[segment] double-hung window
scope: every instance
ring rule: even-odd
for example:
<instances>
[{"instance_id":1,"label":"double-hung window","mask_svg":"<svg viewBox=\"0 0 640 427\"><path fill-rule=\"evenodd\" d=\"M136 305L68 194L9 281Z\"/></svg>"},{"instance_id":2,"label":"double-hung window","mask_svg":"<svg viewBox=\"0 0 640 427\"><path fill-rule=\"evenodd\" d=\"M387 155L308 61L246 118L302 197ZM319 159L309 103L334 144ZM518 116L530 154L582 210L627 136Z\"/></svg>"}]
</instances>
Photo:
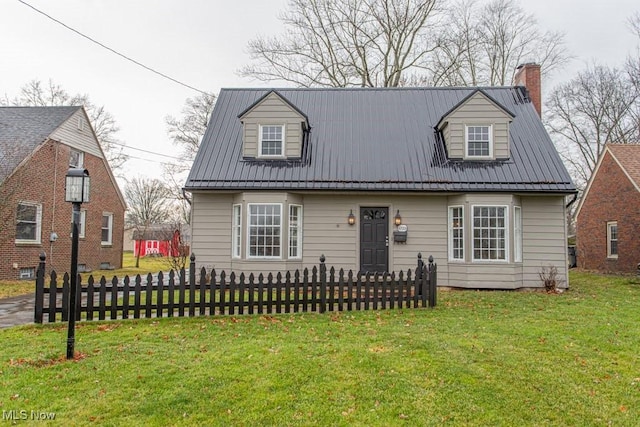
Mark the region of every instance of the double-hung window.
<instances>
[{"instance_id":1,"label":"double-hung window","mask_svg":"<svg viewBox=\"0 0 640 427\"><path fill-rule=\"evenodd\" d=\"M241 241L242 219L242 205L238 204L233 205L232 232L232 258L241 258Z\"/></svg>"},{"instance_id":2,"label":"double-hung window","mask_svg":"<svg viewBox=\"0 0 640 427\"><path fill-rule=\"evenodd\" d=\"M27 202L19 202L17 207L16 218L16 243L41 243L41 225L42 207L40 204Z\"/></svg>"},{"instance_id":3,"label":"double-hung window","mask_svg":"<svg viewBox=\"0 0 640 427\"><path fill-rule=\"evenodd\" d=\"M513 225L514 231L514 242L513 246L514 254L514 262L522 262L523 247L522 224L522 210L520 206L515 206L514 209Z\"/></svg>"},{"instance_id":4,"label":"double-hung window","mask_svg":"<svg viewBox=\"0 0 640 427\"><path fill-rule=\"evenodd\" d=\"M248 204L248 258L281 258L282 212L282 204Z\"/></svg>"},{"instance_id":5,"label":"double-hung window","mask_svg":"<svg viewBox=\"0 0 640 427\"><path fill-rule=\"evenodd\" d=\"M260 143L259 152L261 157L280 157L284 156L284 125L260 125Z\"/></svg>"},{"instance_id":6,"label":"double-hung window","mask_svg":"<svg viewBox=\"0 0 640 427\"><path fill-rule=\"evenodd\" d=\"M79 238L85 238L86 226L86 215L87 211L85 210L81 210L80 212L78 228L78 234ZM73 225L73 212L72 214L72 227Z\"/></svg>"},{"instance_id":7,"label":"double-hung window","mask_svg":"<svg viewBox=\"0 0 640 427\"><path fill-rule=\"evenodd\" d=\"M289 205L289 254L289 258L301 258L302 254L302 205Z\"/></svg>"},{"instance_id":8,"label":"double-hung window","mask_svg":"<svg viewBox=\"0 0 640 427\"><path fill-rule=\"evenodd\" d=\"M452 260L460 261L464 260L464 221L463 206L453 206L449 208L449 258Z\"/></svg>"},{"instance_id":9,"label":"double-hung window","mask_svg":"<svg viewBox=\"0 0 640 427\"><path fill-rule=\"evenodd\" d=\"M81 151L74 149L70 149L70 151L69 166L75 168L82 168L84 164L84 153Z\"/></svg>"},{"instance_id":10,"label":"double-hung window","mask_svg":"<svg viewBox=\"0 0 640 427\"><path fill-rule=\"evenodd\" d=\"M492 126L488 125L466 125L466 157L479 158L492 158L493 154Z\"/></svg>"},{"instance_id":11,"label":"double-hung window","mask_svg":"<svg viewBox=\"0 0 640 427\"><path fill-rule=\"evenodd\" d=\"M506 206L473 206L473 216L472 220L473 228L473 261L507 261L507 236L508 232L507 221L508 210Z\"/></svg>"},{"instance_id":12,"label":"double-hung window","mask_svg":"<svg viewBox=\"0 0 640 427\"><path fill-rule=\"evenodd\" d=\"M112 245L113 223L113 214L109 213L103 213L102 217L101 232L101 245Z\"/></svg>"},{"instance_id":13,"label":"double-hung window","mask_svg":"<svg viewBox=\"0 0 640 427\"><path fill-rule=\"evenodd\" d=\"M617 222L613 221L607 223L607 258L618 258L618 227Z\"/></svg>"}]
</instances>

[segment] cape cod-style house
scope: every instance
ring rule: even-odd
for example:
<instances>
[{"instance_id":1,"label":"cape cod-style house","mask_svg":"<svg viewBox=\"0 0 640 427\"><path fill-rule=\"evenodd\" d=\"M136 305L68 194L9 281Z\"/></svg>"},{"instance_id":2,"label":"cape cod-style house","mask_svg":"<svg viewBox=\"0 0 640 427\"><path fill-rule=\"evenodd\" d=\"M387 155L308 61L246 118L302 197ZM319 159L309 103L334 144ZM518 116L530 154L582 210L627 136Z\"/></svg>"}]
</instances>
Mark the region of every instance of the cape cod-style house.
<instances>
[{"instance_id":1,"label":"cape cod-style house","mask_svg":"<svg viewBox=\"0 0 640 427\"><path fill-rule=\"evenodd\" d=\"M327 265L357 272L414 270L418 252L433 256L438 264L438 285L456 287L513 289L543 286L539 276L541 269L555 266L563 286L567 286L566 196L577 191L540 120L540 67L530 64L519 69L519 84L511 87L292 89L222 89L184 189L192 193L192 248L199 266L237 272L283 272L314 266L324 253Z\"/></svg>"}]
</instances>

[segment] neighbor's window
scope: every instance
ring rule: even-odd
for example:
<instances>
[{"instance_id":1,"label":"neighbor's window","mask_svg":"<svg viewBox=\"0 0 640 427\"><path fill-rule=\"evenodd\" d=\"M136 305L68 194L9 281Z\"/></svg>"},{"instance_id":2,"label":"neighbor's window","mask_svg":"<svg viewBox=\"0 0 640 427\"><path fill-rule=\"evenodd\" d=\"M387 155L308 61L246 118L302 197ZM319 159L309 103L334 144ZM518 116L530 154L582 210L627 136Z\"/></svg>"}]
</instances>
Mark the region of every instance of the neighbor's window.
<instances>
[{"instance_id":1,"label":"neighbor's window","mask_svg":"<svg viewBox=\"0 0 640 427\"><path fill-rule=\"evenodd\" d=\"M232 256L235 258L241 258L241 236L242 220L241 222L242 214L242 205L238 204L233 205L233 211L232 234Z\"/></svg>"},{"instance_id":2,"label":"neighbor's window","mask_svg":"<svg viewBox=\"0 0 640 427\"><path fill-rule=\"evenodd\" d=\"M249 204L248 207L248 256L252 258L281 258L281 218L282 204Z\"/></svg>"},{"instance_id":3,"label":"neighbor's window","mask_svg":"<svg viewBox=\"0 0 640 427\"><path fill-rule=\"evenodd\" d=\"M86 224L86 210L80 210L80 215L78 227L78 234L79 238L85 238ZM72 211L71 222L71 227L73 227L73 213ZM73 228L71 228L71 233L73 232Z\"/></svg>"},{"instance_id":4,"label":"neighbor's window","mask_svg":"<svg viewBox=\"0 0 640 427\"><path fill-rule=\"evenodd\" d=\"M41 204L25 202L20 202L17 207L16 220L16 243L41 243L41 223L42 209Z\"/></svg>"},{"instance_id":5,"label":"neighbor's window","mask_svg":"<svg viewBox=\"0 0 640 427\"><path fill-rule=\"evenodd\" d=\"M283 156L284 152L284 125L260 125L260 156Z\"/></svg>"},{"instance_id":6,"label":"neighbor's window","mask_svg":"<svg viewBox=\"0 0 640 427\"><path fill-rule=\"evenodd\" d=\"M101 234L101 245L112 245L113 220L113 214L109 213L103 213L102 217Z\"/></svg>"},{"instance_id":7,"label":"neighbor's window","mask_svg":"<svg viewBox=\"0 0 640 427\"><path fill-rule=\"evenodd\" d=\"M449 207L449 256L451 260L464 260L464 222L463 207L461 206Z\"/></svg>"},{"instance_id":8,"label":"neighbor's window","mask_svg":"<svg viewBox=\"0 0 640 427\"><path fill-rule=\"evenodd\" d=\"M70 150L69 166L71 167L78 168L82 168L84 164L84 153L81 151L73 149Z\"/></svg>"},{"instance_id":9,"label":"neighbor's window","mask_svg":"<svg viewBox=\"0 0 640 427\"><path fill-rule=\"evenodd\" d=\"M607 222L607 254L608 258L618 258L618 229L617 222Z\"/></svg>"},{"instance_id":10,"label":"neighbor's window","mask_svg":"<svg viewBox=\"0 0 640 427\"><path fill-rule=\"evenodd\" d=\"M496 260L507 261L507 206L473 206L473 261Z\"/></svg>"},{"instance_id":11,"label":"neighbor's window","mask_svg":"<svg viewBox=\"0 0 640 427\"><path fill-rule=\"evenodd\" d=\"M302 206L298 205L289 205L289 258L300 258L302 255Z\"/></svg>"},{"instance_id":12,"label":"neighbor's window","mask_svg":"<svg viewBox=\"0 0 640 427\"><path fill-rule=\"evenodd\" d=\"M522 211L521 207L517 206L514 209L514 216L513 220L514 224L514 262L522 262L522 254L523 250L522 239Z\"/></svg>"},{"instance_id":13,"label":"neighbor's window","mask_svg":"<svg viewBox=\"0 0 640 427\"><path fill-rule=\"evenodd\" d=\"M26 268L20 268L19 273L19 279L31 279L35 278L36 272L36 271L35 267L28 267Z\"/></svg>"},{"instance_id":14,"label":"neighbor's window","mask_svg":"<svg viewBox=\"0 0 640 427\"><path fill-rule=\"evenodd\" d=\"M466 153L467 157L492 157L492 127L488 125L476 125L470 126L466 126Z\"/></svg>"}]
</instances>

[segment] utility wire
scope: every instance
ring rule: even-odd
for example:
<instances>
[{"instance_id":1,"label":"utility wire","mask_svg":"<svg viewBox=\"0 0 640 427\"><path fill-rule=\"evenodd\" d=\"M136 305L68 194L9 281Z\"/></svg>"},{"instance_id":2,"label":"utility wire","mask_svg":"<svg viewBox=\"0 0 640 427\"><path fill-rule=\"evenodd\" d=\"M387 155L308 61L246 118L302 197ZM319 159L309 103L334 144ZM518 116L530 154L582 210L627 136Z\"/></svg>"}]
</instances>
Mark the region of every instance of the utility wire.
<instances>
[{"instance_id":1,"label":"utility wire","mask_svg":"<svg viewBox=\"0 0 640 427\"><path fill-rule=\"evenodd\" d=\"M117 51L94 39L73 28L22 0L17 0L21 3L62 26L84 38L119 56L141 67L173 82L205 95L208 95L208 93L182 82L143 64Z\"/></svg>"}]
</instances>

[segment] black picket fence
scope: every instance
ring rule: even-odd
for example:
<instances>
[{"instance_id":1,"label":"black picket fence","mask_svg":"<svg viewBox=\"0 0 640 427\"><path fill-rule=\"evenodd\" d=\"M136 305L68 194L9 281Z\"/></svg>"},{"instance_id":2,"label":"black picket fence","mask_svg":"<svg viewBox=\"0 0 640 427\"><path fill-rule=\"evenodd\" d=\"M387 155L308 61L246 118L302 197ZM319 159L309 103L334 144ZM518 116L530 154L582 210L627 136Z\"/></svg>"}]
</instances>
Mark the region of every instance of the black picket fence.
<instances>
[{"instance_id":1,"label":"black picket fence","mask_svg":"<svg viewBox=\"0 0 640 427\"><path fill-rule=\"evenodd\" d=\"M351 271L327 269L323 255L318 266L287 274L249 275L211 271L201 268L199 278L196 278L195 256L191 254L191 263L188 270L172 271L166 275L161 272L156 276L149 274L144 278L139 275L132 279L127 276L121 280L115 277L109 282L104 276L97 282L91 275L85 284L79 274L76 292L76 320L92 320L171 317L285 313L391 309L400 308L434 307L436 303L437 267L430 255L428 263L424 263L419 253L414 273L409 269L406 273L377 273L355 274ZM45 278L46 259L42 254L36 276L35 323L67 321L69 316L70 275L65 273L60 284L56 272L51 272L48 287Z\"/></svg>"}]
</instances>

